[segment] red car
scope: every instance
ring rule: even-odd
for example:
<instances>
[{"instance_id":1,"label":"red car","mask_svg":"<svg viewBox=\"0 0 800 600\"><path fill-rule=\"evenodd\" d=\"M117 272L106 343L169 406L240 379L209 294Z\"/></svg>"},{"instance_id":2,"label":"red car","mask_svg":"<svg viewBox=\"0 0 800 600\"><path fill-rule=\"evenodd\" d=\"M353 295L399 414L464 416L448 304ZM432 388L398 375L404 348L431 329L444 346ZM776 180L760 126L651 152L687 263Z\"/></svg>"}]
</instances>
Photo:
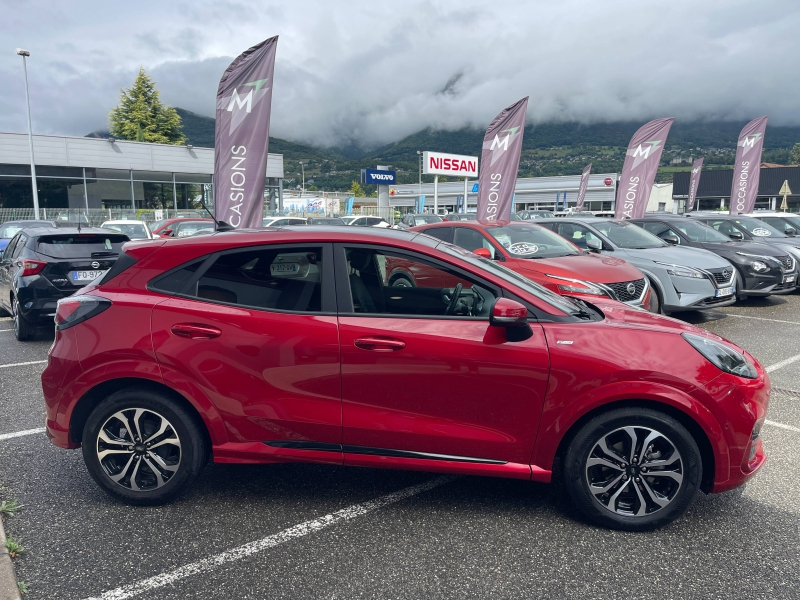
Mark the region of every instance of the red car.
<instances>
[{"instance_id":1,"label":"red car","mask_svg":"<svg viewBox=\"0 0 800 600\"><path fill-rule=\"evenodd\" d=\"M743 349L696 327L602 299L591 304L554 294L495 262L420 234L374 229L301 227L213 233L204 237L130 242L107 275L58 303L55 339L42 377L48 436L57 447L81 449L91 477L111 496L132 504L156 504L173 498L194 480L210 457L217 463L307 462L504 477L549 483L556 468L579 509L595 523L628 530L651 529L672 521L686 510L698 490L721 492L744 484L766 461L759 434L766 415L770 386L763 368ZM423 284L407 288L384 285L387 260L400 258L440 270L455 287Z\"/></svg>"},{"instance_id":2,"label":"red car","mask_svg":"<svg viewBox=\"0 0 800 600\"><path fill-rule=\"evenodd\" d=\"M503 263L508 268L557 293L587 298L606 297L649 310L651 290L648 280L636 267L621 259L585 252L569 241L546 228L529 222L467 221L418 226L412 229ZM398 272L394 275L413 283L415 274Z\"/></svg>"},{"instance_id":3,"label":"red car","mask_svg":"<svg viewBox=\"0 0 800 600\"><path fill-rule=\"evenodd\" d=\"M186 237L202 230L214 230L214 221L209 218L174 218L156 222L151 227L151 231L155 236L164 238L173 237Z\"/></svg>"}]
</instances>

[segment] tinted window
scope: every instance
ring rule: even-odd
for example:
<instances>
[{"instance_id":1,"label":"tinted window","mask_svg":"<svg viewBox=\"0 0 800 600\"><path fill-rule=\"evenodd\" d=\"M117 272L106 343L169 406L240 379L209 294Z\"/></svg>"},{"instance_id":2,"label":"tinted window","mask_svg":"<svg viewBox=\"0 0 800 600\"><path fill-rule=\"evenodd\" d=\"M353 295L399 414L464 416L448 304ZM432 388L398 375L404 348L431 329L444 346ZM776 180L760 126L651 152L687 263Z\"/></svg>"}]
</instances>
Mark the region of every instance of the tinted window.
<instances>
[{"instance_id":1,"label":"tinted window","mask_svg":"<svg viewBox=\"0 0 800 600\"><path fill-rule=\"evenodd\" d=\"M3 260L10 260L13 254L16 244L18 237L10 240L9 244L6 247L3 253Z\"/></svg>"},{"instance_id":2,"label":"tinted window","mask_svg":"<svg viewBox=\"0 0 800 600\"><path fill-rule=\"evenodd\" d=\"M289 248L268 248L221 254L199 279L188 294L205 300L270 310L282 310L300 312L317 312L321 311L322 249L318 247Z\"/></svg>"},{"instance_id":3,"label":"tinted window","mask_svg":"<svg viewBox=\"0 0 800 600\"><path fill-rule=\"evenodd\" d=\"M635 225L624 221L600 221L592 226L619 247L633 249L641 249L662 247L667 245L656 237Z\"/></svg>"},{"instance_id":4,"label":"tinted window","mask_svg":"<svg viewBox=\"0 0 800 600\"><path fill-rule=\"evenodd\" d=\"M453 237L453 227L434 227L422 230L422 233L446 242L452 243Z\"/></svg>"},{"instance_id":5,"label":"tinted window","mask_svg":"<svg viewBox=\"0 0 800 600\"><path fill-rule=\"evenodd\" d=\"M587 240L593 240L602 243L602 240L588 229L587 227L581 225L569 223L557 223L557 233L564 238L581 248L588 249Z\"/></svg>"},{"instance_id":6,"label":"tinted window","mask_svg":"<svg viewBox=\"0 0 800 600\"><path fill-rule=\"evenodd\" d=\"M428 316L433 317L487 317L496 294L487 286L465 278L451 270L433 265L422 258L417 259L406 255L361 248L347 248L346 253L350 273L349 278L353 305L355 313Z\"/></svg>"},{"instance_id":7,"label":"tinted window","mask_svg":"<svg viewBox=\"0 0 800 600\"><path fill-rule=\"evenodd\" d=\"M121 247L129 238L125 235L72 234L67 235L50 235L39 237L35 252L54 258L97 257L119 255Z\"/></svg>"},{"instance_id":8,"label":"tinted window","mask_svg":"<svg viewBox=\"0 0 800 600\"><path fill-rule=\"evenodd\" d=\"M11 255L11 258L15 258L19 257L26 244L28 240L27 236L23 234L19 234L16 244Z\"/></svg>"},{"instance_id":9,"label":"tinted window","mask_svg":"<svg viewBox=\"0 0 800 600\"><path fill-rule=\"evenodd\" d=\"M668 226L662 222L652 221L643 222L637 223L640 227L662 239L672 236L677 237L679 245L682 239ZM715 234L718 233L714 231Z\"/></svg>"},{"instance_id":10,"label":"tinted window","mask_svg":"<svg viewBox=\"0 0 800 600\"><path fill-rule=\"evenodd\" d=\"M154 280L148 287L154 290L171 294L178 293L197 271L200 265L204 262L204 258L193 262L188 265L172 271ZM122 258L126 256L123 252L123 256L115 264L122 262Z\"/></svg>"},{"instance_id":11,"label":"tinted window","mask_svg":"<svg viewBox=\"0 0 800 600\"><path fill-rule=\"evenodd\" d=\"M671 226L684 234L687 238L694 242L727 242L731 240L711 227L703 223L692 221L688 219L684 222L674 223Z\"/></svg>"},{"instance_id":12,"label":"tinted window","mask_svg":"<svg viewBox=\"0 0 800 600\"><path fill-rule=\"evenodd\" d=\"M129 224L104 224L103 227L107 229L112 229L126 234L131 239L147 239L148 235L144 225L143 224L133 223Z\"/></svg>"},{"instance_id":13,"label":"tinted window","mask_svg":"<svg viewBox=\"0 0 800 600\"><path fill-rule=\"evenodd\" d=\"M151 225L151 231L155 232L167 223L167 221L165 220L159 220L161 221L157 221Z\"/></svg>"},{"instance_id":14,"label":"tinted window","mask_svg":"<svg viewBox=\"0 0 800 600\"><path fill-rule=\"evenodd\" d=\"M710 221L707 221L707 224L725 236L729 236L733 233L737 233L741 234L742 232L735 226L733 222L725 220L714 220Z\"/></svg>"},{"instance_id":15,"label":"tinted window","mask_svg":"<svg viewBox=\"0 0 800 600\"><path fill-rule=\"evenodd\" d=\"M493 259L499 255L492 243L479 231L475 229L464 227L455 228L453 239L454 244L471 252L477 249L482 248L489 250Z\"/></svg>"}]
</instances>

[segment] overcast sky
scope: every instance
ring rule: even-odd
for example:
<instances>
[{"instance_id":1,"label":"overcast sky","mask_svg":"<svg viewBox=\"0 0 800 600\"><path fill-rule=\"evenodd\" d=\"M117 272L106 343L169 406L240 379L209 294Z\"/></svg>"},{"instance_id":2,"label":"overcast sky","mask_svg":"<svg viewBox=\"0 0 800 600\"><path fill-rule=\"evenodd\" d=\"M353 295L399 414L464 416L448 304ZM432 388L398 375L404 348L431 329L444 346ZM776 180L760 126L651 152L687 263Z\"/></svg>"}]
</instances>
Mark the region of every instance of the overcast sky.
<instances>
[{"instance_id":1,"label":"overcast sky","mask_svg":"<svg viewBox=\"0 0 800 600\"><path fill-rule=\"evenodd\" d=\"M796 0L592 0L512 1L290 1L272 2L221 0L111 2L96 0L0 0L0 131L26 131L22 66L15 47L30 50L29 71L34 132L79 135L107 127L107 113L116 104L120 87L129 87L140 64L156 79L164 102L212 117L218 78L236 55L265 38L280 34L275 72L272 133L282 138L324 146L353 142L368 146L390 142L428 126L450 129L470 125L484 128L502 108L529 94L528 122L638 120L674 115L679 119L749 119L768 113L771 124L800 124L800 2Z\"/></svg>"}]
</instances>

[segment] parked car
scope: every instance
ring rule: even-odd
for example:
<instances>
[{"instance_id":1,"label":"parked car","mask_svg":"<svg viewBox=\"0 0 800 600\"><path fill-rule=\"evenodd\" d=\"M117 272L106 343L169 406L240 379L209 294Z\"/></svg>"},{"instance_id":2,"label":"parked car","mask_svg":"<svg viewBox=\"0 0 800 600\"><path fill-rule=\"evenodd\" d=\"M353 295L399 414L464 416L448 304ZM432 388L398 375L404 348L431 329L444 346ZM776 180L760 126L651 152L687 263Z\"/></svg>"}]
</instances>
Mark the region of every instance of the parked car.
<instances>
[{"instance_id":1,"label":"parked car","mask_svg":"<svg viewBox=\"0 0 800 600\"><path fill-rule=\"evenodd\" d=\"M800 216L792 213L784 212L778 212L758 211L750 215L768 224L782 232L789 237L794 237L800 234Z\"/></svg>"},{"instance_id":2,"label":"parked car","mask_svg":"<svg viewBox=\"0 0 800 600\"><path fill-rule=\"evenodd\" d=\"M654 292L651 296L651 311L665 313L712 308L730 305L735 302L735 287L732 281L728 283L718 283L717 276L734 269L729 262L706 250L672 246L630 222L606 218L595 217L589 218L572 216L538 221L540 225L547 227L584 249L626 260L641 270L647 277Z\"/></svg>"},{"instance_id":3,"label":"parked car","mask_svg":"<svg viewBox=\"0 0 800 600\"><path fill-rule=\"evenodd\" d=\"M787 236L782 230L777 229L766 222L749 215L734 215L719 213L690 212L689 216L707 224L734 240L742 240L769 244L777 246L791 254L795 261L800 260L800 237Z\"/></svg>"},{"instance_id":4,"label":"parked car","mask_svg":"<svg viewBox=\"0 0 800 600\"><path fill-rule=\"evenodd\" d=\"M642 219L634 219L630 221L670 244L706 249L720 256L732 264L736 268L728 274L724 272L715 277L718 284L728 285L732 277L738 300L751 296L765 296L790 293L796 288L798 280L797 264L788 253L776 246L761 243L734 241L708 225L682 216L666 214L664 215L647 215Z\"/></svg>"},{"instance_id":5,"label":"parked car","mask_svg":"<svg viewBox=\"0 0 800 600\"><path fill-rule=\"evenodd\" d=\"M110 269L118 259L122 244L130 239L125 235L98 228L46 228L24 229L16 234L3 252L0 262L0 309L11 314L15 337L22 342L35 336L37 326L41 323L52 320L55 315L57 301L72 294Z\"/></svg>"},{"instance_id":6,"label":"parked car","mask_svg":"<svg viewBox=\"0 0 800 600\"><path fill-rule=\"evenodd\" d=\"M550 230L530 222L475 221L471 222L441 223L412 229L502 263L506 267L559 294L581 296L587 299L603 296L641 308L650 309L650 287L644 275L635 267L623 260L586 252ZM427 276L426 272L416 273L400 261L387 263L390 285L416 285L417 278Z\"/></svg>"},{"instance_id":7,"label":"parked car","mask_svg":"<svg viewBox=\"0 0 800 600\"><path fill-rule=\"evenodd\" d=\"M3 222L0 226L0 251L4 250L12 238L20 231L25 228L50 227L56 227L55 221L41 220L15 220Z\"/></svg>"},{"instance_id":8,"label":"parked car","mask_svg":"<svg viewBox=\"0 0 800 600\"><path fill-rule=\"evenodd\" d=\"M308 225L338 226L343 226L345 225L344 221L340 218L334 217L310 217L306 220Z\"/></svg>"},{"instance_id":9,"label":"parked car","mask_svg":"<svg viewBox=\"0 0 800 600\"><path fill-rule=\"evenodd\" d=\"M444 221L449 221L453 222L460 221L477 221L477 213L451 213L443 216L442 219Z\"/></svg>"},{"instance_id":10,"label":"parked car","mask_svg":"<svg viewBox=\"0 0 800 600\"><path fill-rule=\"evenodd\" d=\"M553 211L541 210L522 210L515 213L522 220L529 220L545 218L553 218L555 215Z\"/></svg>"},{"instance_id":11,"label":"parked car","mask_svg":"<svg viewBox=\"0 0 800 600\"><path fill-rule=\"evenodd\" d=\"M296 217L276 216L271 217L265 217L262 222L262 227L276 227L294 225L306 225L308 220L304 217Z\"/></svg>"},{"instance_id":12,"label":"parked car","mask_svg":"<svg viewBox=\"0 0 800 600\"><path fill-rule=\"evenodd\" d=\"M58 305L55 337L42 378L48 438L61 448L82 448L88 472L109 495L135 505L159 504L175 497L195 479L209 458L222 463L308 462L494 476L550 482L556 460L562 465L563 480L575 505L592 522L624 530L647 530L667 524L685 512L699 489L718 493L743 485L766 461L759 433L766 416L771 385L761 365L743 349L697 327L600 299L592 305L552 293L498 263L416 233L302 228L271 232L229 231L193 239L128 243L118 268ZM460 280L454 288L424 285L404 289L383 285L382 265L395 256L428 264Z\"/></svg>"},{"instance_id":13,"label":"parked car","mask_svg":"<svg viewBox=\"0 0 800 600\"><path fill-rule=\"evenodd\" d=\"M131 240L136 239L152 239L155 237L145 222L134 220L110 220L102 223L101 228L111 229L126 234Z\"/></svg>"},{"instance_id":14,"label":"parked car","mask_svg":"<svg viewBox=\"0 0 800 600\"><path fill-rule=\"evenodd\" d=\"M192 235L198 231L205 229L213 230L215 226L213 219L207 218L175 218L155 222L151 229L152 233L157 237L165 238L172 237L184 237Z\"/></svg>"},{"instance_id":15,"label":"parked car","mask_svg":"<svg viewBox=\"0 0 800 600\"><path fill-rule=\"evenodd\" d=\"M424 213L426 214L408 214L404 215L400 222L399 221L393 228L404 230L423 225L443 222L444 219L438 215L430 214ZM447 215L447 217L454 216L452 215Z\"/></svg>"},{"instance_id":16,"label":"parked car","mask_svg":"<svg viewBox=\"0 0 800 600\"><path fill-rule=\"evenodd\" d=\"M386 220L380 217L372 216L351 216L340 217L344 223L349 226L370 227L387 228L392 227Z\"/></svg>"}]
</instances>

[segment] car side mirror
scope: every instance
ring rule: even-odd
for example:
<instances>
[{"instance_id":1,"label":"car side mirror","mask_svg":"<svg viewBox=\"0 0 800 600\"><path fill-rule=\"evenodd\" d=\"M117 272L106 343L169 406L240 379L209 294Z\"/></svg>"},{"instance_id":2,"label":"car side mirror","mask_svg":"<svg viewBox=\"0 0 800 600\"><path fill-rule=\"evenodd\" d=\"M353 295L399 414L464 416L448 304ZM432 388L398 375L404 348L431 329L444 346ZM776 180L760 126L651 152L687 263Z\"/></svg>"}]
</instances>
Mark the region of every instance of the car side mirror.
<instances>
[{"instance_id":1,"label":"car side mirror","mask_svg":"<svg viewBox=\"0 0 800 600\"><path fill-rule=\"evenodd\" d=\"M586 244L589 251L596 252L600 252L602 249L602 243L600 240L592 238L586 240Z\"/></svg>"},{"instance_id":2,"label":"car side mirror","mask_svg":"<svg viewBox=\"0 0 800 600\"><path fill-rule=\"evenodd\" d=\"M486 248L478 248L473 251L474 254L483 258L490 259L492 258L492 255L490 251Z\"/></svg>"},{"instance_id":3,"label":"car side mirror","mask_svg":"<svg viewBox=\"0 0 800 600\"><path fill-rule=\"evenodd\" d=\"M729 237L734 240L738 240L740 241L744 239L743 233L736 231L729 233Z\"/></svg>"},{"instance_id":4,"label":"car side mirror","mask_svg":"<svg viewBox=\"0 0 800 600\"><path fill-rule=\"evenodd\" d=\"M784 233L788 236L791 237L795 237L797 234L797 230L793 228L789 227L790 228L786 228Z\"/></svg>"},{"instance_id":5,"label":"car side mirror","mask_svg":"<svg viewBox=\"0 0 800 600\"><path fill-rule=\"evenodd\" d=\"M679 245L680 242L678 237L674 235L667 235L662 238L664 241L671 245Z\"/></svg>"},{"instance_id":6,"label":"car side mirror","mask_svg":"<svg viewBox=\"0 0 800 600\"><path fill-rule=\"evenodd\" d=\"M494 326L512 328L528 326L527 315L527 308L517 301L501 297L496 300L492 308L490 318L490 325Z\"/></svg>"}]
</instances>

